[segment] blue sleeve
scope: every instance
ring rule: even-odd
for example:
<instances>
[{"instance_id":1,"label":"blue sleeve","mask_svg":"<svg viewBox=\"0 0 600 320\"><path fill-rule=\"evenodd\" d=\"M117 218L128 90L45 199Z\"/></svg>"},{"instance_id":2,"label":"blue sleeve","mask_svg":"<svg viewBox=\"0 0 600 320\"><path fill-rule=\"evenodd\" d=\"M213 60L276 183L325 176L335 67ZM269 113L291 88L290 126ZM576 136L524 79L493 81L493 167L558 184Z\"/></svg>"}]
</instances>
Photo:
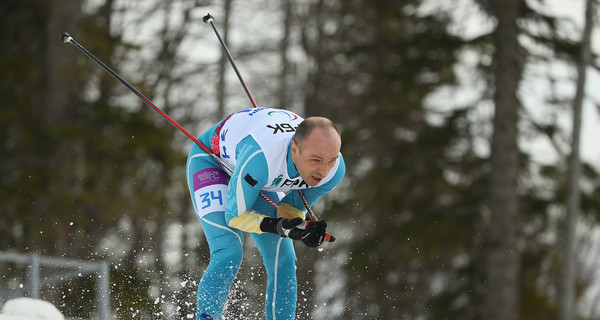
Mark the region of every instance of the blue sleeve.
<instances>
[{"instance_id":1,"label":"blue sleeve","mask_svg":"<svg viewBox=\"0 0 600 320\"><path fill-rule=\"evenodd\" d=\"M236 166L228 184L225 216L227 221L238 216L243 214L251 208L259 196L260 189L267 183L268 177L268 167L266 159L260 147L252 137L248 136L241 141L236 147Z\"/></svg>"},{"instance_id":2,"label":"blue sleeve","mask_svg":"<svg viewBox=\"0 0 600 320\"><path fill-rule=\"evenodd\" d=\"M302 190L302 192L305 196L310 206L313 206L318 200L322 196L326 194L337 186L341 181L345 174L345 163L343 158L340 153L340 161L337 169L334 175L331 180L324 184L320 186L316 187L312 187ZM286 202L301 210L307 210L298 192L294 191L295 192L289 192L282 200L282 202Z\"/></svg>"}]
</instances>

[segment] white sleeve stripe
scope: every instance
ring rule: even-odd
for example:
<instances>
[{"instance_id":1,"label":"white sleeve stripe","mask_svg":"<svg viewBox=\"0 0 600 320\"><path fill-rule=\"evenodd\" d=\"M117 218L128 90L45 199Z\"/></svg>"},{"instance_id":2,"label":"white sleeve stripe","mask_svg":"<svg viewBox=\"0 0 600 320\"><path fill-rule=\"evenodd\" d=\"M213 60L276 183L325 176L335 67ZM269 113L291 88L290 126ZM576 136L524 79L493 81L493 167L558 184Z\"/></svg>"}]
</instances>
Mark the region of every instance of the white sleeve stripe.
<instances>
[{"instance_id":1,"label":"white sleeve stripe","mask_svg":"<svg viewBox=\"0 0 600 320\"><path fill-rule=\"evenodd\" d=\"M245 198L244 195L242 183L243 179L242 174L244 171L246 165L251 161L253 157L260 153L263 153L262 150L258 150L248 157L248 158L241 167L239 171L239 176L237 177L236 194L236 195L238 214L239 215L247 211Z\"/></svg>"},{"instance_id":2,"label":"white sleeve stripe","mask_svg":"<svg viewBox=\"0 0 600 320\"><path fill-rule=\"evenodd\" d=\"M277 242L275 259L274 268L274 278L273 295L272 293L273 298L272 305L272 313L273 319L276 319L276 314L277 316L276 309L277 287L278 271L278 267L280 250L281 244L284 238L280 237Z\"/></svg>"}]
</instances>

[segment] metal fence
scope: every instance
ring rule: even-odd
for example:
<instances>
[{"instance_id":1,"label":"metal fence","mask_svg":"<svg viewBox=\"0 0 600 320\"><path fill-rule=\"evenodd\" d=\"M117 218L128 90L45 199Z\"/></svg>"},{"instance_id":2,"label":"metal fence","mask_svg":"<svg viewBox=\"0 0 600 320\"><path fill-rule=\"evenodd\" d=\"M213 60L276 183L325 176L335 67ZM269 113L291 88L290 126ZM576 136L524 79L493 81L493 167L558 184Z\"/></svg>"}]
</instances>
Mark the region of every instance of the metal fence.
<instances>
[{"instance_id":1,"label":"metal fence","mask_svg":"<svg viewBox=\"0 0 600 320\"><path fill-rule=\"evenodd\" d=\"M0 262L21 264L25 266L27 270L25 274L25 284L24 289L28 297L36 299L40 299L40 294L42 287L86 276L94 276L96 284L95 300L96 308L95 308L97 319L104 320L109 319L110 304L109 271L109 263L104 261L94 262L72 259L41 256L37 254L28 254L5 252L0 252ZM42 276L41 270L45 267L60 268L64 271L47 276ZM4 296L18 290L15 288L1 288Z\"/></svg>"}]
</instances>

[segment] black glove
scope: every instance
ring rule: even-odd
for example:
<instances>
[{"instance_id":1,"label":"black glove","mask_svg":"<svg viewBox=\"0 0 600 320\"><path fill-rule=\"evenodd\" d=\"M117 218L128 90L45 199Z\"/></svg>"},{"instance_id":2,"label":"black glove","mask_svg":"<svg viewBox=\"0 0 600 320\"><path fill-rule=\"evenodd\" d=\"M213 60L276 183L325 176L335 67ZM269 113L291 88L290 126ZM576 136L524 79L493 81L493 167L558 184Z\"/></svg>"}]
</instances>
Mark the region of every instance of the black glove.
<instances>
[{"instance_id":1,"label":"black glove","mask_svg":"<svg viewBox=\"0 0 600 320\"><path fill-rule=\"evenodd\" d=\"M327 232L326 233L327 224L323 219L315 222L311 221L307 230L313 228L309 234L305 237L300 240L308 247L317 247L321 245L325 241Z\"/></svg>"},{"instance_id":2,"label":"black glove","mask_svg":"<svg viewBox=\"0 0 600 320\"><path fill-rule=\"evenodd\" d=\"M303 219L299 217L293 219L275 218L265 217L261 223L260 226L261 231L271 233L277 234L283 237L288 237L293 240L300 240L308 236L317 228L311 224L305 229L304 228L300 229L297 227L302 227Z\"/></svg>"}]
</instances>

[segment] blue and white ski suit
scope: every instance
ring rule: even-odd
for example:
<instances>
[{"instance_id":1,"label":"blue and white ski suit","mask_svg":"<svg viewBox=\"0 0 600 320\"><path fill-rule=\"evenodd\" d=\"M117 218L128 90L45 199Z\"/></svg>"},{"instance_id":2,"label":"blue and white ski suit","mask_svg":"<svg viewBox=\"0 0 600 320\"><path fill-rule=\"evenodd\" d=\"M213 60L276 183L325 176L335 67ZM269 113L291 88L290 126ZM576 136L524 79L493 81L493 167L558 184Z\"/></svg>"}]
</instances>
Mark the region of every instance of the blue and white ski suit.
<instances>
[{"instance_id":1,"label":"blue and white ski suit","mask_svg":"<svg viewBox=\"0 0 600 320\"><path fill-rule=\"evenodd\" d=\"M265 216L277 218L277 209L258 195L261 191L287 211L297 216L304 217L304 205L298 193L290 190L301 190L311 206L322 196L339 184L345 172L345 165L341 155L328 175L316 187L310 187L302 180L291 159L291 142L296 128L303 119L290 111L270 108L254 108L236 112L200 136L199 140L214 151L234 171L229 177L219 163L197 145L192 145L187 162L187 180L195 210L203 228L210 250L210 262L202 277L198 288L197 319L221 319L228 293L241 264L243 253L243 232L249 232L259 249L267 274L265 311L267 320L294 319L296 306L297 288L295 265L296 258L292 240L260 231L260 224Z\"/></svg>"}]
</instances>

